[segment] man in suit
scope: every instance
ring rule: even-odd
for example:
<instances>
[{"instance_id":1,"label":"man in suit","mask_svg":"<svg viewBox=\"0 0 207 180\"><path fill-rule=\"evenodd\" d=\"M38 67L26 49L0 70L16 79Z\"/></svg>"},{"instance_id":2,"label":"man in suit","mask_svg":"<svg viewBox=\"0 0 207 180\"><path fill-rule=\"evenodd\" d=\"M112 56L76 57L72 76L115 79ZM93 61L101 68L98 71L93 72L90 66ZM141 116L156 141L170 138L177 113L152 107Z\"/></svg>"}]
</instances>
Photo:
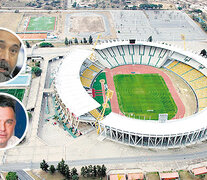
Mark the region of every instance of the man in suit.
<instances>
[{"instance_id":1,"label":"man in suit","mask_svg":"<svg viewBox=\"0 0 207 180\"><path fill-rule=\"evenodd\" d=\"M0 29L0 82L4 82L9 80L13 78L19 71L16 66L19 52L21 47L21 43L19 39L13 34L10 32L3 29Z\"/></svg>"},{"instance_id":2,"label":"man in suit","mask_svg":"<svg viewBox=\"0 0 207 180\"><path fill-rule=\"evenodd\" d=\"M15 136L14 135L14 131L16 124L15 105L16 101L8 96L2 95L0 95L0 149L3 148L7 148L11 147L15 145L19 142L19 138Z\"/></svg>"}]
</instances>

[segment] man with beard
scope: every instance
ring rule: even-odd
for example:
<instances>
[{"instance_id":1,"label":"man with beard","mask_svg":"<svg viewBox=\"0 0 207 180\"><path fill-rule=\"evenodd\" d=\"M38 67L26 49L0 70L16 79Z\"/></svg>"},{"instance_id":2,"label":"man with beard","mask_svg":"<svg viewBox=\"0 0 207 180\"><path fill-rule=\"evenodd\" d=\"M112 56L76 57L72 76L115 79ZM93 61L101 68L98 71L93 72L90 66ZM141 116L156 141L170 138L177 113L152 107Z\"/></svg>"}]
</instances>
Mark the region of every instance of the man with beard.
<instances>
[{"instance_id":1,"label":"man with beard","mask_svg":"<svg viewBox=\"0 0 207 180\"><path fill-rule=\"evenodd\" d=\"M21 43L19 39L13 34L10 32L3 29L0 29L0 82L4 82L7 81L15 76L15 70L16 66L19 52L21 47ZM18 69L17 71L19 71Z\"/></svg>"},{"instance_id":2,"label":"man with beard","mask_svg":"<svg viewBox=\"0 0 207 180\"><path fill-rule=\"evenodd\" d=\"M14 136L14 131L16 124L15 105L15 100L9 97L4 95L0 95L0 149L3 148L8 148L13 146L18 143L19 139L18 137Z\"/></svg>"}]
</instances>

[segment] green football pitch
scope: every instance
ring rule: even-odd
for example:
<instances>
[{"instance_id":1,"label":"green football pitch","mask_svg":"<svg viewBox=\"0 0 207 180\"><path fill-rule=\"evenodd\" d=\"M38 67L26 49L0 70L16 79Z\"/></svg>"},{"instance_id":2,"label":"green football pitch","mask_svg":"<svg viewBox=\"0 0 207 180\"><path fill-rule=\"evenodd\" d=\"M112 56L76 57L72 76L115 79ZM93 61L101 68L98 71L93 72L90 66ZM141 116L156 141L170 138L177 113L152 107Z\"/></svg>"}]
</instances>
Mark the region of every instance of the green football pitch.
<instances>
[{"instance_id":1,"label":"green football pitch","mask_svg":"<svg viewBox=\"0 0 207 180\"><path fill-rule=\"evenodd\" d=\"M42 16L38 17L31 17L27 28L27 31L53 31L55 27L55 23L56 19L55 17L49 17Z\"/></svg>"},{"instance_id":2,"label":"green football pitch","mask_svg":"<svg viewBox=\"0 0 207 180\"><path fill-rule=\"evenodd\" d=\"M26 89L0 89L0 92L5 93L11 94L12 95L19 99L21 101L22 101L24 96L25 90Z\"/></svg>"},{"instance_id":3,"label":"green football pitch","mask_svg":"<svg viewBox=\"0 0 207 180\"><path fill-rule=\"evenodd\" d=\"M163 78L158 74L120 74L113 77L118 101L119 107L121 111L125 116L133 118L150 120L158 120L159 114L168 113L168 119L172 119L175 115L177 111L177 107L175 103Z\"/></svg>"}]
</instances>

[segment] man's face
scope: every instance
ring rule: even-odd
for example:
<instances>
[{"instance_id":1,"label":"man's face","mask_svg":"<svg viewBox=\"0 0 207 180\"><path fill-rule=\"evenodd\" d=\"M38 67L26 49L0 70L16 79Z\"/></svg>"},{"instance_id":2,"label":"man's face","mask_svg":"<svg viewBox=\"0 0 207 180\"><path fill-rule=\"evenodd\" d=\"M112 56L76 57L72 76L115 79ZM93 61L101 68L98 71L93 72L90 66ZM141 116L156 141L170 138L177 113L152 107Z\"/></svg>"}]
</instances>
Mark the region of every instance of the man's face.
<instances>
[{"instance_id":1,"label":"man's face","mask_svg":"<svg viewBox=\"0 0 207 180\"><path fill-rule=\"evenodd\" d=\"M0 107L0 148L2 148L6 147L8 140L10 139L13 134L16 123L15 114L12 108L10 107Z\"/></svg>"},{"instance_id":2,"label":"man's face","mask_svg":"<svg viewBox=\"0 0 207 180\"><path fill-rule=\"evenodd\" d=\"M9 77L13 71L16 65L19 52L21 45L21 44L18 38L14 35L4 30L0 30L0 82L2 82L6 81L10 79Z\"/></svg>"}]
</instances>

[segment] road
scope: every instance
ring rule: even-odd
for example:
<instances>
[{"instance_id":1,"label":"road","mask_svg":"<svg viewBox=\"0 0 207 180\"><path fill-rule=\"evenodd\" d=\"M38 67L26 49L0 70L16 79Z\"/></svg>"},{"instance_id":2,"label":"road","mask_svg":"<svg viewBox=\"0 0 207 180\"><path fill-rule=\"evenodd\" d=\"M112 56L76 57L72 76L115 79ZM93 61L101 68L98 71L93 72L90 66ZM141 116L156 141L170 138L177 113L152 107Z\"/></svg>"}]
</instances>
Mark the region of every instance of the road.
<instances>
[{"instance_id":1,"label":"road","mask_svg":"<svg viewBox=\"0 0 207 180\"><path fill-rule=\"evenodd\" d=\"M168 155L170 154L165 155L143 156L128 157L114 158L104 158L92 159L78 160L66 161L66 162L70 167L73 166L82 166L89 165L106 164L104 165L113 164L121 164L138 163L142 163L149 162L147 163L162 162L177 162L182 161L186 163L187 163L193 160L197 160L197 162L202 161L202 162L207 160L207 151L201 151L203 152L184 154L176 154ZM32 169L36 169L40 168L40 163L34 163L30 162L32 163L26 163L4 164L0 166L0 171L5 171L18 170L30 168ZM60 161L51 161L53 162L49 162L49 164L58 165L56 164Z\"/></svg>"}]
</instances>

